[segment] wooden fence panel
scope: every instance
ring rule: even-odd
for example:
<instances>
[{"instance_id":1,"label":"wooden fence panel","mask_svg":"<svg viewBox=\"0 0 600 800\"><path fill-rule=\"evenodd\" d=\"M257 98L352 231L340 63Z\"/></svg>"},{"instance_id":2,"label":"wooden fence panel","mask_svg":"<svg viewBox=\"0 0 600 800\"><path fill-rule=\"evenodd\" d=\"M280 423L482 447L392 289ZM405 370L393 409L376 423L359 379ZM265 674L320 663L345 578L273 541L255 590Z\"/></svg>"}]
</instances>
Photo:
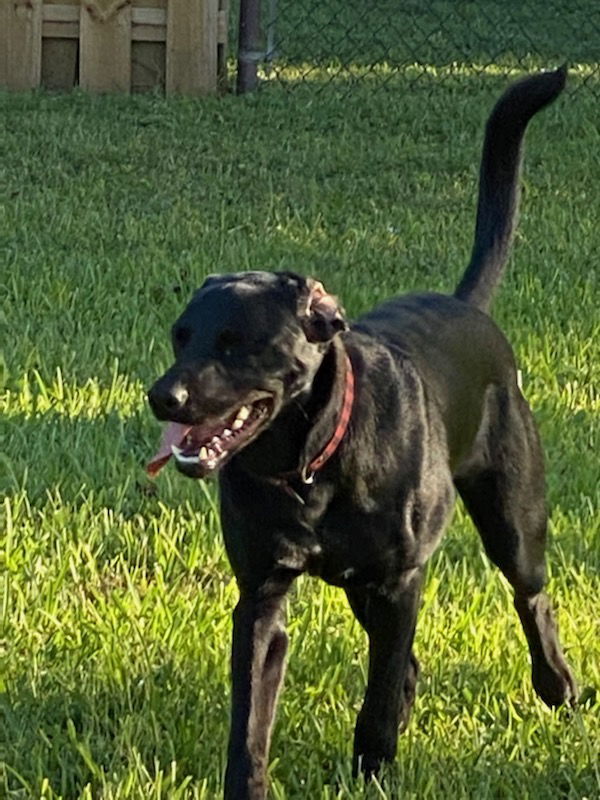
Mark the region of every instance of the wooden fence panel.
<instances>
[{"instance_id":1,"label":"wooden fence panel","mask_svg":"<svg viewBox=\"0 0 600 800\"><path fill-rule=\"evenodd\" d=\"M99 92L129 92L131 87L131 4L114 8L108 13L99 12L95 5L90 4L82 7L80 29L80 84L83 89Z\"/></svg>"},{"instance_id":2,"label":"wooden fence panel","mask_svg":"<svg viewBox=\"0 0 600 800\"><path fill-rule=\"evenodd\" d=\"M169 0L167 9L166 86L167 93L195 94L212 93L217 90L217 45L216 36L218 13L218 0Z\"/></svg>"},{"instance_id":3,"label":"wooden fence panel","mask_svg":"<svg viewBox=\"0 0 600 800\"><path fill-rule=\"evenodd\" d=\"M153 88L166 89L167 93L208 94L227 90L227 36L228 0L0 0L0 85L13 89L27 89L42 86L56 90L68 90L78 83L84 89L99 92L116 92L143 91Z\"/></svg>"},{"instance_id":4,"label":"wooden fence panel","mask_svg":"<svg viewBox=\"0 0 600 800\"><path fill-rule=\"evenodd\" d=\"M0 52L0 85L13 90L31 89L39 86L41 72L42 0L0 0L0 29L3 33L3 45Z\"/></svg>"},{"instance_id":5,"label":"wooden fence panel","mask_svg":"<svg viewBox=\"0 0 600 800\"><path fill-rule=\"evenodd\" d=\"M43 6L42 18L43 22L42 31L42 38L66 38L78 40L79 36L80 14L80 5L75 3L69 4L61 4L45 2Z\"/></svg>"}]
</instances>

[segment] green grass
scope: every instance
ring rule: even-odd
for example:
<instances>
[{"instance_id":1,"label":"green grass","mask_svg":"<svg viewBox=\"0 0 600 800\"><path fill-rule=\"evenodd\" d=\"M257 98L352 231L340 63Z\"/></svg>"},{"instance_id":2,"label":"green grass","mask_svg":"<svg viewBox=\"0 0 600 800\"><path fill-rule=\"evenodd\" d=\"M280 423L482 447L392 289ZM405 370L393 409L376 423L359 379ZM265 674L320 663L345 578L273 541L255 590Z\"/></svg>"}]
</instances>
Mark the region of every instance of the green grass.
<instances>
[{"instance_id":1,"label":"green grass","mask_svg":"<svg viewBox=\"0 0 600 800\"><path fill-rule=\"evenodd\" d=\"M254 97L201 101L44 95L3 96L0 141L2 180L0 315L0 489L2 493L0 567L0 798L124 800L214 798L221 791L228 720L228 647L236 588L222 550L213 487L186 481L169 469L152 485L141 469L160 433L144 402L144 390L169 362L168 325L207 272L284 267L319 276L353 316L389 294L416 288L452 289L466 261L470 246L482 125L490 104L505 82L492 70L479 75L465 69L451 74L431 71L415 85L408 73L392 92L373 92L366 81L349 92L299 87L292 95L273 87ZM365 684L366 642L341 593L313 580L300 580L289 603L290 660L272 748L273 798L592 798L600 796L598 712L600 555L598 468L600 394L597 188L600 181L600 139L595 96L583 89L567 95L535 121L528 137L523 213L514 255L494 312L514 344L546 446L552 522L550 581L568 654L588 699L571 715L546 711L532 692L526 648L506 584L484 558L474 530L460 508L429 572L415 646L424 667L414 717L383 783L366 789L349 775L352 729Z\"/></svg>"}]
</instances>

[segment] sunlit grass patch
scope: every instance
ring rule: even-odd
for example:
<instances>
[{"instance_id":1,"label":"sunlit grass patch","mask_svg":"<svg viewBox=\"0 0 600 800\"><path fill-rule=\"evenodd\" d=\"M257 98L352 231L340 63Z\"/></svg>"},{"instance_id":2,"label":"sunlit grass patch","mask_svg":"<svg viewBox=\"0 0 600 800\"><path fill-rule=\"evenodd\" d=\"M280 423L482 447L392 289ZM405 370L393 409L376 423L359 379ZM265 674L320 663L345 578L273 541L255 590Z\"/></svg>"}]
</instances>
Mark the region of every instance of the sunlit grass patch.
<instances>
[{"instance_id":1,"label":"sunlit grass patch","mask_svg":"<svg viewBox=\"0 0 600 800\"><path fill-rule=\"evenodd\" d=\"M96 378L90 377L81 385L66 381L61 368L57 367L53 378L48 381L35 369L16 379L17 390L7 390L0 398L0 407L4 416L9 418L21 415L27 419L49 414L53 414L71 419L76 418L91 419L117 412L123 417L127 417L142 407L144 398L142 384L138 381L132 381L130 377L119 373L118 361L114 361L110 383L104 385Z\"/></svg>"},{"instance_id":2,"label":"sunlit grass patch","mask_svg":"<svg viewBox=\"0 0 600 800\"><path fill-rule=\"evenodd\" d=\"M388 84L388 88L408 82L415 86L421 83L427 85L434 81L448 82L451 86L454 79L471 79L475 76L483 81L487 78L499 79L516 78L529 71L546 69L553 64L543 55L533 54L516 62L509 59L502 63L451 61L441 64L405 61L401 64L383 59L371 64L349 61L343 62L335 58L322 58L318 61L303 61L288 62L279 59L274 66L263 67L259 74L263 90L271 83L283 82L291 86L306 84L313 90L321 84L337 83L340 87L357 82L371 85L378 91L382 82ZM584 81L597 83L599 79L599 69L596 63L579 63L568 60L570 82L575 86Z\"/></svg>"}]
</instances>

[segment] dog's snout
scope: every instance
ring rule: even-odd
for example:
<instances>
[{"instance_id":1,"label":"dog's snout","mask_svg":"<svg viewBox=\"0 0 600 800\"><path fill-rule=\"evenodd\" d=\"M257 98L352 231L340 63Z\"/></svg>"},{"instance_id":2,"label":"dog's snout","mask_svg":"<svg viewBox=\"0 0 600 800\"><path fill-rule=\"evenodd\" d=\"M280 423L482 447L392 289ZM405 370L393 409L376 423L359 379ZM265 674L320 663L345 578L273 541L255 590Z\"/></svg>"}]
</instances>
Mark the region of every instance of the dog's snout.
<instances>
[{"instance_id":1,"label":"dog's snout","mask_svg":"<svg viewBox=\"0 0 600 800\"><path fill-rule=\"evenodd\" d=\"M158 419L169 419L184 408L189 398L189 393L186 387L178 380L174 381L163 378L155 383L148 393L148 399L151 407Z\"/></svg>"}]
</instances>

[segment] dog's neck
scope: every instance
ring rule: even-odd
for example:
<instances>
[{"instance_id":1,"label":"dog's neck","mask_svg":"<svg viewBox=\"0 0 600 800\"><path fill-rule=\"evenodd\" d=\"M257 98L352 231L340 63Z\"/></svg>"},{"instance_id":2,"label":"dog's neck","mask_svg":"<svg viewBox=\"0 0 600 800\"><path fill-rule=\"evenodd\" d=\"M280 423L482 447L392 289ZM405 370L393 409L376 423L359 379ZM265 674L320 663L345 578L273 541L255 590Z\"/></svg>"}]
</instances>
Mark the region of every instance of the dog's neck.
<instances>
[{"instance_id":1,"label":"dog's neck","mask_svg":"<svg viewBox=\"0 0 600 800\"><path fill-rule=\"evenodd\" d=\"M298 471L303 482L311 483L315 474L333 457L347 432L354 404L355 384L353 369L349 356L339 339L335 339L332 348L335 358L334 373L325 403L316 414L314 423L308 435L300 460Z\"/></svg>"},{"instance_id":2,"label":"dog's neck","mask_svg":"<svg viewBox=\"0 0 600 800\"><path fill-rule=\"evenodd\" d=\"M348 405L347 379L348 357L340 337L335 337L325 353L308 391L296 398L283 409L270 426L257 440L240 453L236 460L244 470L263 478L276 479L297 477L301 480L307 479L310 466L325 449L339 430L339 420L344 404Z\"/></svg>"}]
</instances>

